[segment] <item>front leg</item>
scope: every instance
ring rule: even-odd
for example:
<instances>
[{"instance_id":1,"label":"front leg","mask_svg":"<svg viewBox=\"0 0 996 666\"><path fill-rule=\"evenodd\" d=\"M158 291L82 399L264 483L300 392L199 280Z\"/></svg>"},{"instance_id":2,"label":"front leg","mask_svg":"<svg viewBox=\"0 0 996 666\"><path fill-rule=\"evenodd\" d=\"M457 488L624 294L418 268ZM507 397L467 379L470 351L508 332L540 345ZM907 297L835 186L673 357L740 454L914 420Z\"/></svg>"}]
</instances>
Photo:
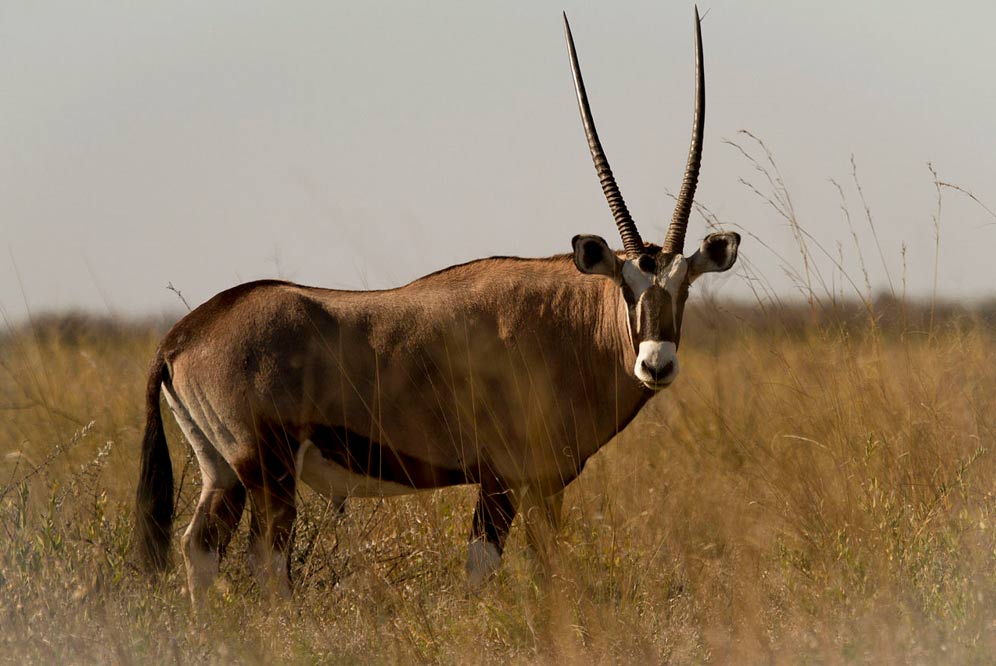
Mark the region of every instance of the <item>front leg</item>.
<instances>
[{"instance_id":1,"label":"front leg","mask_svg":"<svg viewBox=\"0 0 996 666\"><path fill-rule=\"evenodd\" d=\"M516 511L511 490L495 480L488 482L482 482L480 494L475 510L466 569L470 586L474 590L478 590L496 571L499 567L504 544Z\"/></svg>"},{"instance_id":2,"label":"front leg","mask_svg":"<svg viewBox=\"0 0 996 666\"><path fill-rule=\"evenodd\" d=\"M545 572L549 573L551 549L555 542L557 533L560 527L564 488L555 491L537 486L527 486L520 491L519 510L526 528L529 547L532 554L539 562Z\"/></svg>"}]
</instances>

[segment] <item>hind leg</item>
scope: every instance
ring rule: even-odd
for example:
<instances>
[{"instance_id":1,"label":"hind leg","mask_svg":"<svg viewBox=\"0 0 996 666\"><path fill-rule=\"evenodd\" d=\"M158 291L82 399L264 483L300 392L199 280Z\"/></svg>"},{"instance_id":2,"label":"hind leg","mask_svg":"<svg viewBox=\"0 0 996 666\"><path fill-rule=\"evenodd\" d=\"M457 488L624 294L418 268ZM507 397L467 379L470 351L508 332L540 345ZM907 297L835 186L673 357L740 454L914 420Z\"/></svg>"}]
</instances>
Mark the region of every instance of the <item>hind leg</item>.
<instances>
[{"instance_id":1,"label":"hind leg","mask_svg":"<svg viewBox=\"0 0 996 666\"><path fill-rule=\"evenodd\" d=\"M276 510L272 503L267 509L261 510L256 508L260 500L254 501L250 528L249 563L260 589L264 595L272 598L289 599L291 595L290 561L293 521L296 516L296 510L292 503Z\"/></svg>"},{"instance_id":2,"label":"hind leg","mask_svg":"<svg viewBox=\"0 0 996 666\"><path fill-rule=\"evenodd\" d=\"M251 510L249 555L250 565L262 591L272 597L289 598L291 593L290 560L294 522L296 518L296 487L297 479L295 460L298 444L282 435L278 436L271 435L262 437L259 450L259 457L248 474L240 473L249 491Z\"/></svg>"},{"instance_id":3,"label":"hind leg","mask_svg":"<svg viewBox=\"0 0 996 666\"><path fill-rule=\"evenodd\" d=\"M220 561L241 517L246 497L245 489L229 468L228 473L219 478L205 475L200 497L191 522L181 539L181 546L185 562L189 592L195 609L202 605L205 595L212 585L218 573Z\"/></svg>"},{"instance_id":4,"label":"hind leg","mask_svg":"<svg viewBox=\"0 0 996 666\"><path fill-rule=\"evenodd\" d=\"M202 478L201 494L191 522L180 541L185 563L189 591L194 609L198 608L217 575L221 558L240 520L246 498L245 489L234 471L191 418L186 408L167 390L165 395L179 426L184 433L197 458Z\"/></svg>"},{"instance_id":5,"label":"hind leg","mask_svg":"<svg viewBox=\"0 0 996 666\"><path fill-rule=\"evenodd\" d=\"M291 594L290 564L293 524L296 517L296 509L293 494L285 495L282 491L274 493L261 488L251 492L252 512L250 526L250 537L249 554L250 566L262 591L272 597L289 598Z\"/></svg>"}]
</instances>

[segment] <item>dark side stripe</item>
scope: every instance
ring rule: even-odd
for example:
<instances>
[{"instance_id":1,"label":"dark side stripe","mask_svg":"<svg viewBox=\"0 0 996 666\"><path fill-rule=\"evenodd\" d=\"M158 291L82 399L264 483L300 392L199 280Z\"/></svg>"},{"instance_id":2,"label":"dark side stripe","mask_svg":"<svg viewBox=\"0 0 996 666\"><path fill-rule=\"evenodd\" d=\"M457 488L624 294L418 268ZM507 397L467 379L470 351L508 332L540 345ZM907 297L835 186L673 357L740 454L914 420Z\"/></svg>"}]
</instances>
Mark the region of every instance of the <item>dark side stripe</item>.
<instances>
[{"instance_id":1,"label":"dark side stripe","mask_svg":"<svg viewBox=\"0 0 996 666\"><path fill-rule=\"evenodd\" d=\"M467 470L434 465L413 456L399 452L369 437L340 426L315 425L310 428L310 439L325 459L355 473L380 480L404 485L417 490L475 482Z\"/></svg>"}]
</instances>

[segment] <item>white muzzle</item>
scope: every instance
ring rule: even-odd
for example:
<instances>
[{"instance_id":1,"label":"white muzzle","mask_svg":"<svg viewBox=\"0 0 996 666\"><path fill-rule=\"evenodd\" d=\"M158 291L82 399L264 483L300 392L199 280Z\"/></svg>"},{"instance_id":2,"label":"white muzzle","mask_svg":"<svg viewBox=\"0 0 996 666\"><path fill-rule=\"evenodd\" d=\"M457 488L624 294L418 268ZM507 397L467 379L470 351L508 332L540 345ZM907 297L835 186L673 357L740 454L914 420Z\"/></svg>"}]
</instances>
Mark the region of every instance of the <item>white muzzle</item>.
<instances>
[{"instance_id":1,"label":"white muzzle","mask_svg":"<svg viewBox=\"0 0 996 666\"><path fill-rule=\"evenodd\" d=\"M677 376L679 370L676 345L672 342L650 341L639 342L638 352L634 371L637 378L647 387L656 390L664 388L672 383Z\"/></svg>"}]
</instances>

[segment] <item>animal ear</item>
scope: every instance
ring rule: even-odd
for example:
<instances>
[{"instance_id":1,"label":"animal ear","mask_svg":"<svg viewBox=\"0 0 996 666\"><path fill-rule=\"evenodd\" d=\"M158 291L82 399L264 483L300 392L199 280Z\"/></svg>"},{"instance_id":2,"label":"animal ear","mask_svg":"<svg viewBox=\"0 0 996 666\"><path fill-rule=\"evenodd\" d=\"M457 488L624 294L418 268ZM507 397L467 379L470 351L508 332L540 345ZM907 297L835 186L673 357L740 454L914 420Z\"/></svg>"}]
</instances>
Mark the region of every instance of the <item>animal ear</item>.
<instances>
[{"instance_id":1,"label":"animal ear","mask_svg":"<svg viewBox=\"0 0 996 666\"><path fill-rule=\"evenodd\" d=\"M702 242L701 247L689 259L689 278L690 282L706 272L720 272L725 271L732 267L737 258L738 248L741 238L737 232L723 232L708 235Z\"/></svg>"},{"instance_id":2,"label":"animal ear","mask_svg":"<svg viewBox=\"0 0 996 666\"><path fill-rule=\"evenodd\" d=\"M608 246L603 238L593 235L577 235L572 240L574 255L574 262L579 271L586 274L604 275L613 279L618 279L622 262Z\"/></svg>"}]
</instances>

